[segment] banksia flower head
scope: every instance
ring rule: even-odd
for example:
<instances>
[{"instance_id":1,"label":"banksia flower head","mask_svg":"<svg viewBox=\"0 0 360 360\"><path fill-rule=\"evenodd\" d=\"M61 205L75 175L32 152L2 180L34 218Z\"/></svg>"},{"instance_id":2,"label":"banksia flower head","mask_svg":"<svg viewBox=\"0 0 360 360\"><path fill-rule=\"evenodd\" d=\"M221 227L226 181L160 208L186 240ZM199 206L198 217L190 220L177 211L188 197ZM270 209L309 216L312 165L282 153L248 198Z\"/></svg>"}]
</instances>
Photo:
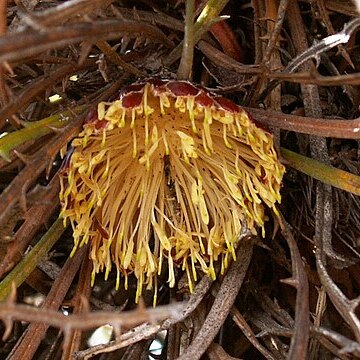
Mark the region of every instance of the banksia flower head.
<instances>
[{"instance_id":1,"label":"banksia flower head","mask_svg":"<svg viewBox=\"0 0 360 360\"><path fill-rule=\"evenodd\" d=\"M214 262L221 261L221 271L225 270L231 257L235 259L235 247L244 226L255 234L257 228L264 230L264 204L277 213L276 203L280 201L280 189L284 168L279 161L273 146L272 135L255 124L244 110L229 100L212 94L185 81L166 81L153 79L146 82L132 84L121 91L120 96L112 102L100 102L96 115L84 125L83 130L73 142L73 151L61 175L62 190L60 196L64 221L69 220L73 228L74 244L73 252L84 244L90 242L93 265L92 282L97 273L104 271L106 279L114 264L117 271L117 289L122 277L127 288L128 274L134 273L138 282L136 298L140 296L144 284L149 288L156 287L157 276L166 262L168 266L168 282L172 288L175 283L174 267L180 267L186 271L191 292L199 270L215 279Z\"/></svg>"}]
</instances>

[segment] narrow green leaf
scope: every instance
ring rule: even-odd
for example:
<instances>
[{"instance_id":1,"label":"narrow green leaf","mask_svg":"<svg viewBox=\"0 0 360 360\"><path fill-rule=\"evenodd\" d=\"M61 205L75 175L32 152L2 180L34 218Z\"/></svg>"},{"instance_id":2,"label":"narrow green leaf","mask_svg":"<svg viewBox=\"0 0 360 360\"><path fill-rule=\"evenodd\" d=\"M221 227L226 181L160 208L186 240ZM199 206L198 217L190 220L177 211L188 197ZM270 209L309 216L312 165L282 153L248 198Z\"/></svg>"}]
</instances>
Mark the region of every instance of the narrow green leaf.
<instances>
[{"instance_id":1,"label":"narrow green leaf","mask_svg":"<svg viewBox=\"0 0 360 360\"><path fill-rule=\"evenodd\" d=\"M9 162L11 161L10 157L11 151L15 149L18 146L30 140L34 140L39 138L52 132L52 128L60 128L65 126L74 118L74 114L78 114L85 110L89 106L85 105L77 107L70 111L65 111L35 122L23 122L24 128L20 130L10 133L0 138L0 155L4 160Z\"/></svg>"},{"instance_id":2,"label":"narrow green leaf","mask_svg":"<svg viewBox=\"0 0 360 360\"><path fill-rule=\"evenodd\" d=\"M281 148L281 156L287 161L289 166L322 182L352 193L356 195L360 195L360 176L355 175L346 171L327 165L321 162L296 153L284 148Z\"/></svg>"},{"instance_id":3,"label":"narrow green leaf","mask_svg":"<svg viewBox=\"0 0 360 360\"><path fill-rule=\"evenodd\" d=\"M9 295L10 295L13 282L17 288L22 284L35 268L40 261L45 258L47 254L65 230L62 219L58 218L47 232L33 248L15 267L0 283L0 302L6 300Z\"/></svg>"}]
</instances>

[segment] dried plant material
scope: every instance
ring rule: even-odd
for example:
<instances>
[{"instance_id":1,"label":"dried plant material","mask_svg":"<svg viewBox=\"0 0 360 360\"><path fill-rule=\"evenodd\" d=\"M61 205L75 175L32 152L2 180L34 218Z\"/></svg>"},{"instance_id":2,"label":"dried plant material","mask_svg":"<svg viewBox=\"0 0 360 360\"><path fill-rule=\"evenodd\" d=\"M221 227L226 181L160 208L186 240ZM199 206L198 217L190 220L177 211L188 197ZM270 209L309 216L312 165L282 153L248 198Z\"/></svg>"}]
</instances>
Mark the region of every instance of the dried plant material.
<instances>
[{"instance_id":1,"label":"dried plant material","mask_svg":"<svg viewBox=\"0 0 360 360\"><path fill-rule=\"evenodd\" d=\"M244 226L256 234L256 227L261 227L264 236L264 204L277 214L276 203L281 202L280 189L284 168L278 159L271 134L256 126L245 111L227 99L213 96L205 90L186 82L155 80L130 85L121 92L119 98L111 102L103 102L98 105L98 113L92 115L79 136L72 144L74 148L62 173L62 190L60 196L64 221L69 220L74 230L74 253L79 246L91 242L91 256L94 266L92 279L94 283L95 274L105 270L106 279L114 263L117 270L117 289L122 275L127 289L128 274L134 272L138 281L137 296L139 300L144 283L150 290L156 283L156 277L161 271L166 258L169 269L168 281L171 288L175 285L175 267L180 267L187 272L190 292L197 277L198 268L210 277L215 278L214 262L221 261L221 274L227 267L231 257L235 259L235 248Z\"/></svg>"},{"instance_id":2,"label":"dried plant material","mask_svg":"<svg viewBox=\"0 0 360 360\"><path fill-rule=\"evenodd\" d=\"M153 339L161 340L161 358L195 358L205 355L240 359L333 358L359 358L360 328L357 307L360 291L360 203L357 186L360 173L359 132L360 75L359 20L355 0L203 0L195 2L195 12L186 10L192 2L86 0L9 0L0 5L0 58L4 60L0 80L0 234L0 296L7 297L13 282L20 289L0 305L0 343L0 358L91 358L97 355L106 360L152 357ZM276 148L291 149L280 154L289 170L282 180L281 205L273 198L268 203L255 191L261 203L254 211L254 198L245 176L239 179L236 166L250 176L252 187L258 179L268 195L268 186L262 180L266 160L254 151L253 131L272 141L272 135L256 127L249 119L277 128L273 135ZM112 325L114 338L107 344L89 346L89 332L106 323ZM74 246L71 227L63 231L63 219L59 219L60 171L63 183L62 202L68 225L73 221L77 243L73 257L68 258ZM266 224L266 237L249 239L249 234L262 233L262 223L271 213L267 206L277 206L290 226L274 215ZM42 239L52 233L55 225L62 234L48 253ZM322 289L327 303L318 317L318 289ZM141 306L134 310L134 300L143 289ZM65 168L58 153L69 150ZM151 309L152 293L158 292L156 309ZM73 113L80 105L87 108L84 114ZM245 248L256 242L251 258ZM123 243L119 244L120 225L124 227ZM89 227L88 245L80 248ZM210 341L215 341L223 351L214 351ZM250 128L236 126L235 112L241 125L250 124ZM224 123L220 110L231 114ZM275 166L266 168L275 180ZM173 80L139 81L153 77ZM109 157L109 177L103 176ZM185 82L194 78L202 87ZM199 280L191 295L188 291L195 281ZM49 101L57 93L61 101ZM226 96L242 108L218 96ZM230 306L235 317L226 316ZM153 291L144 292L145 287L153 286ZM34 308L47 298L41 309ZM115 290L117 270L119 291ZM184 43L192 51L182 51ZM63 122L60 114L71 117ZM271 84L282 84L272 91ZM96 275L96 287L90 284ZM259 167L252 165L260 158ZM236 261L231 261L236 248Z\"/></svg>"}]
</instances>

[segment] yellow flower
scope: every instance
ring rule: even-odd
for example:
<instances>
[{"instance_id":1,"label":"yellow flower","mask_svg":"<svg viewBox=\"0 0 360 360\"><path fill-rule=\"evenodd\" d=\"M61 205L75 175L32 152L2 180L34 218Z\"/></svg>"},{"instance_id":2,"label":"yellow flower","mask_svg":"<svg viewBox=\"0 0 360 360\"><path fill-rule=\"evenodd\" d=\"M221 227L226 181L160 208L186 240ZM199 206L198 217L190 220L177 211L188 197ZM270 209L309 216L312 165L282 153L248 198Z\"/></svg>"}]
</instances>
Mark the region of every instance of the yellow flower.
<instances>
[{"instance_id":1,"label":"yellow flower","mask_svg":"<svg viewBox=\"0 0 360 360\"><path fill-rule=\"evenodd\" d=\"M157 287L157 276L166 262L169 270L168 283L172 288L175 283L174 267L180 267L187 273L190 292L199 270L215 278L214 262L221 261L222 272L226 268L230 257L235 258L235 249L241 232L244 227L255 233L258 226L264 231L264 204L277 213L276 204L281 201L280 189L284 168L278 159L271 134L256 126L247 113L229 100L210 94L205 90L183 81L171 81L151 80L146 82L131 85L123 90L116 101L99 103L97 113L73 142L73 152L61 177L62 190L60 196L64 222L69 221L73 228L74 250L90 241L93 266L92 283L97 273L104 271L106 279L114 263L117 271L117 289L123 277L126 289L129 274L134 273L138 283L136 299L140 297L144 284L148 288Z\"/></svg>"}]
</instances>

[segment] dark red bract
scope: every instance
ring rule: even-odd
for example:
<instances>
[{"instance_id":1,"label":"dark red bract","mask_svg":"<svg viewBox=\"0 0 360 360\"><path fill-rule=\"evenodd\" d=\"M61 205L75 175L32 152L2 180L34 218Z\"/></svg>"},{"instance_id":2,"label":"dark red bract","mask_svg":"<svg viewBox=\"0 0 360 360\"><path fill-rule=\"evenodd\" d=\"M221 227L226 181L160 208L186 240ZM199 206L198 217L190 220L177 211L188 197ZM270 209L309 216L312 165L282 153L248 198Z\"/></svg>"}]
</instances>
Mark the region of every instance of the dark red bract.
<instances>
[{"instance_id":1,"label":"dark red bract","mask_svg":"<svg viewBox=\"0 0 360 360\"><path fill-rule=\"evenodd\" d=\"M196 103L204 107L211 107L214 103L213 99L211 98L202 91L196 96L195 100L196 102Z\"/></svg>"},{"instance_id":2,"label":"dark red bract","mask_svg":"<svg viewBox=\"0 0 360 360\"><path fill-rule=\"evenodd\" d=\"M174 96L195 96L198 94L199 90L195 87L189 83L184 81L170 81L166 86L167 89L171 91Z\"/></svg>"},{"instance_id":3,"label":"dark red bract","mask_svg":"<svg viewBox=\"0 0 360 360\"><path fill-rule=\"evenodd\" d=\"M139 91L137 92L132 92L127 94L122 97L122 106L125 108L134 108L140 106L142 102L143 97L143 93Z\"/></svg>"},{"instance_id":4,"label":"dark red bract","mask_svg":"<svg viewBox=\"0 0 360 360\"><path fill-rule=\"evenodd\" d=\"M209 92L206 88L192 84L186 81L170 80L166 80L155 78L150 78L145 81L141 81L137 83L129 85L122 89L117 97L118 99L122 100L122 106L128 109L137 107L141 105L145 85L150 84L153 88L153 92L157 95L165 94L167 96L172 98L181 97L193 97L194 99L195 105L208 108L213 107L217 110L222 110L233 113L239 112L242 108L230 100L221 96L215 95ZM117 100L112 97L111 101Z\"/></svg>"},{"instance_id":5,"label":"dark red bract","mask_svg":"<svg viewBox=\"0 0 360 360\"><path fill-rule=\"evenodd\" d=\"M223 97L217 97L215 100L218 105L218 106L227 111L232 112L234 113L239 111L239 106L230 100Z\"/></svg>"},{"instance_id":6,"label":"dark red bract","mask_svg":"<svg viewBox=\"0 0 360 360\"><path fill-rule=\"evenodd\" d=\"M97 109L96 108L92 108L92 110L91 108L86 116L84 121L85 123L89 123L96 122L98 119Z\"/></svg>"}]
</instances>

